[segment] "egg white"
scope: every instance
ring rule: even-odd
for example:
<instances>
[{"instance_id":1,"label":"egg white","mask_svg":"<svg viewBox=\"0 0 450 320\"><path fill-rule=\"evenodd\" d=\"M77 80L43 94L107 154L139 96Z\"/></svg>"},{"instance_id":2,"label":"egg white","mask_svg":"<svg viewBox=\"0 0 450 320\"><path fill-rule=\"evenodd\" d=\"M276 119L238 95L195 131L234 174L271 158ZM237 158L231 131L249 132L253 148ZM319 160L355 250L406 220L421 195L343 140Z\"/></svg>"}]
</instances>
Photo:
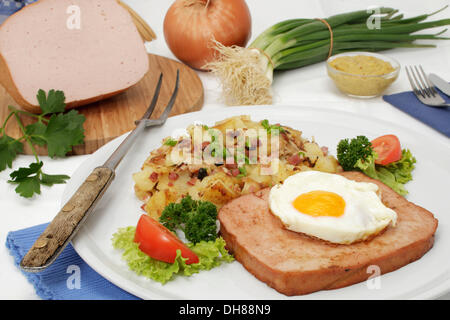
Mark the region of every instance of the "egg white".
<instances>
[{"instance_id":1,"label":"egg white","mask_svg":"<svg viewBox=\"0 0 450 320\"><path fill-rule=\"evenodd\" d=\"M339 175L315 171L307 171L298 173L287 178L283 184L277 185L272 188L269 195L269 203L272 213L280 218L287 229L305 234L334 243L343 244L350 244L357 241L365 240L371 236L380 232L391 223L395 226L397 218L396 212L383 204L377 193L379 187L374 183L358 182L351 180ZM292 203L301 194L317 190L333 192L342 197L346 203L344 214L338 217L326 216L313 216L299 212Z\"/></svg>"}]
</instances>

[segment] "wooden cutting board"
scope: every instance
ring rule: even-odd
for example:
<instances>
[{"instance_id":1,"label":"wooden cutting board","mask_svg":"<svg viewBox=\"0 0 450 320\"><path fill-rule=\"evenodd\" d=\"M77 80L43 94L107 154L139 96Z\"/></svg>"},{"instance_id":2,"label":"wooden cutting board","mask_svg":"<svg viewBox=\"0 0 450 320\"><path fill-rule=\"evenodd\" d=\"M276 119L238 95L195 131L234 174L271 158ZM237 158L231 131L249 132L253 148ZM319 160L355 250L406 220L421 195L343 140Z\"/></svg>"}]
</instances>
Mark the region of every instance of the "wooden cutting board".
<instances>
[{"instance_id":1,"label":"wooden cutting board","mask_svg":"<svg viewBox=\"0 0 450 320\"><path fill-rule=\"evenodd\" d=\"M72 154L82 155L92 153L111 140L135 128L134 121L140 119L149 105L161 72L163 73L163 80L159 98L156 108L153 113L152 118L158 118L167 104L174 89L177 69L180 70L179 92L170 116L200 110L203 105L203 85L195 71L180 62L157 55L149 54L150 67L149 71L139 83L122 93L111 98L88 105L76 109L87 118L84 124L85 134L85 144L75 147ZM4 88L0 86L0 127L9 114L8 105L18 106L16 102L11 98ZM23 135L14 119L10 119L6 128L6 134L17 139ZM22 119L25 126L33 122L33 118L23 114ZM41 147L36 149L40 155L45 155L48 151ZM26 143L24 154L33 154Z\"/></svg>"}]
</instances>

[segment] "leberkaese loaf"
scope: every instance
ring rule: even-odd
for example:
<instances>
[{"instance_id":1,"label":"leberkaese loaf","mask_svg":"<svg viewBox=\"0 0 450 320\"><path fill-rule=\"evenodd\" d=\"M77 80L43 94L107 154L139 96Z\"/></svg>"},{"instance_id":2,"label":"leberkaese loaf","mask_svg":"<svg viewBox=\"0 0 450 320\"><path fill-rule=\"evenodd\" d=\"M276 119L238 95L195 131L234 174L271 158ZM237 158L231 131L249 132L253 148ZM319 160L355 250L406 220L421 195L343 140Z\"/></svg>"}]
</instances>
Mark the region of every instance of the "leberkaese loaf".
<instances>
[{"instance_id":1,"label":"leberkaese loaf","mask_svg":"<svg viewBox=\"0 0 450 320\"><path fill-rule=\"evenodd\" d=\"M0 27L0 82L17 103L27 110L35 113L40 111L36 95L40 88L47 92L52 89L65 91L67 109L73 108L107 98L124 91L141 80L149 68L149 59L143 42L129 13L115 0L41 0L22 9L7 19Z\"/></svg>"},{"instance_id":2,"label":"leberkaese loaf","mask_svg":"<svg viewBox=\"0 0 450 320\"><path fill-rule=\"evenodd\" d=\"M226 242L228 248L245 268L257 278L281 293L289 296L306 294L321 290L345 287L368 279L367 268L371 265L378 265L382 274L393 271L420 258L432 247L438 222L430 212L410 202L379 181L370 178L359 172L346 172L341 174L351 180L375 183L379 186L383 203L397 212L398 218L396 227L390 226L382 233L370 240L349 245L333 244L285 229L279 218L270 212L268 198L270 189L264 189L254 194L245 195L230 202L219 210L220 232Z\"/></svg>"}]
</instances>

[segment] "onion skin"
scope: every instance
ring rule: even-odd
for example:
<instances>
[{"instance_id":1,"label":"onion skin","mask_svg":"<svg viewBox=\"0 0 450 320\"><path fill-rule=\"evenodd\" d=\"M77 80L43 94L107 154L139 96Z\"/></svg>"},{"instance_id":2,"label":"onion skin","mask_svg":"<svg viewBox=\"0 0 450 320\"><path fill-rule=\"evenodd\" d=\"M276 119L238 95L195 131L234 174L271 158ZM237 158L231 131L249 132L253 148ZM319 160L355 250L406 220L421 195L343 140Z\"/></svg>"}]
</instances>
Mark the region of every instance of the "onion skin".
<instances>
[{"instance_id":1,"label":"onion skin","mask_svg":"<svg viewBox=\"0 0 450 320\"><path fill-rule=\"evenodd\" d=\"M251 35L251 19L250 12L247 5L244 0L176 0L169 9L164 20L164 34L166 42L174 55L180 60L191 67L200 70L204 70L203 67L208 62L212 61L217 53L211 40L215 40L226 46L230 46L235 45L245 47L249 40Z\"/></svg>"}]
</instances>

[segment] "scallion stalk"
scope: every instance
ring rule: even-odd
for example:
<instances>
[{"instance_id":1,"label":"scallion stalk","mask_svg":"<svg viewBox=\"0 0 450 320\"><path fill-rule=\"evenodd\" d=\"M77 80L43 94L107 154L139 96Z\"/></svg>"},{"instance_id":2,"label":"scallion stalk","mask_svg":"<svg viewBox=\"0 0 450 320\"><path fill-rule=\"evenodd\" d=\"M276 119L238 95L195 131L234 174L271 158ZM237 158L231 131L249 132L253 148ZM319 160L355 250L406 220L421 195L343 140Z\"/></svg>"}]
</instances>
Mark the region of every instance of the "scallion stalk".
<instances>
[{"instance_id":1,"label":"scallion stalk","mask_svg":"<svg viewBox=\"0 0 450 320\"><path fill-rule=\"evenodd\" d=\"M230 105L270 104L272 100L271 86L273 79L273 72L277 70L287 70L305 66L326 60L330 52L330 31L325 23L316 19L291 19L277 23L264 31L247 48L231 47L226 47L217 42L218 60L208 63L205 67L217 75L222 83L225 102ZM445 30L432 34L412 34L418 31L450 25L450 19L444 19L425 22L427 18L447 8L447 6L430 14L424 14L406 19L397 9L381 7L373 11L379 13L380 28L369 29L367 22L369 18L374 18L365 10L356 11L332 16L324 20L332 27L333 35L332 55L350 51L380 51L395 48L422 48L435 47L435 44L421 44L414 41L423 39L432 40L449 40L449 38L440 36Z\"/></svg>"}]
</instances>

